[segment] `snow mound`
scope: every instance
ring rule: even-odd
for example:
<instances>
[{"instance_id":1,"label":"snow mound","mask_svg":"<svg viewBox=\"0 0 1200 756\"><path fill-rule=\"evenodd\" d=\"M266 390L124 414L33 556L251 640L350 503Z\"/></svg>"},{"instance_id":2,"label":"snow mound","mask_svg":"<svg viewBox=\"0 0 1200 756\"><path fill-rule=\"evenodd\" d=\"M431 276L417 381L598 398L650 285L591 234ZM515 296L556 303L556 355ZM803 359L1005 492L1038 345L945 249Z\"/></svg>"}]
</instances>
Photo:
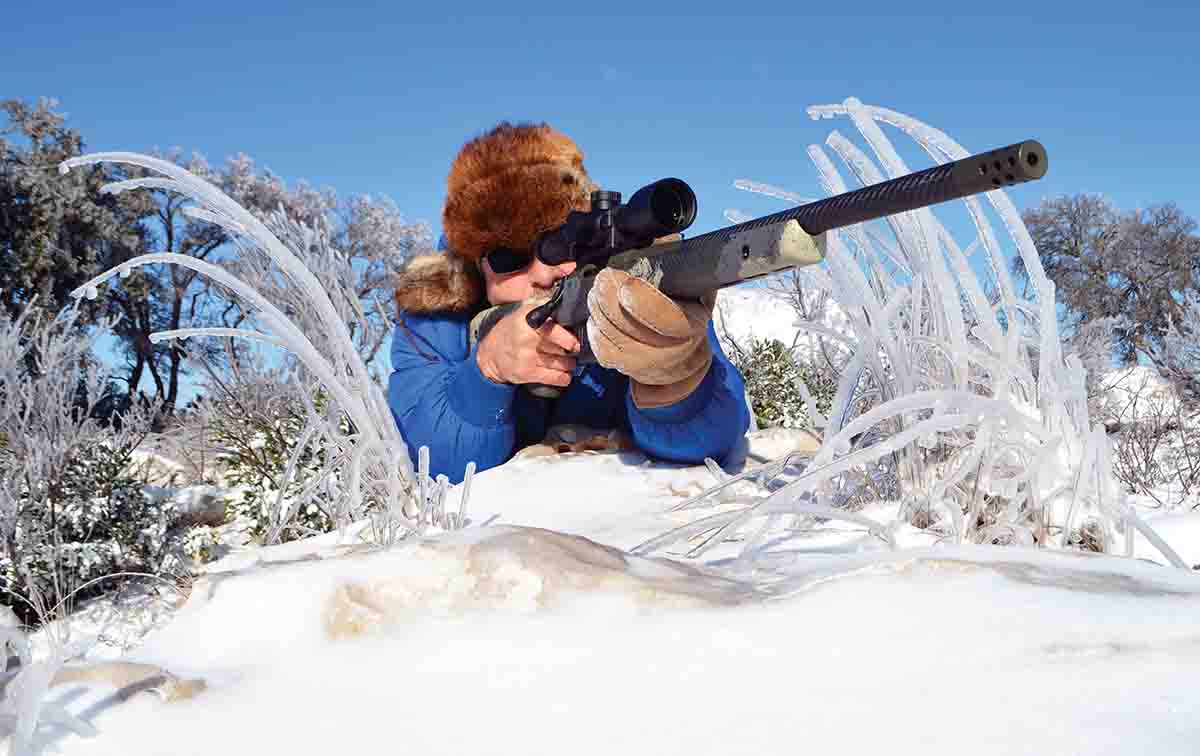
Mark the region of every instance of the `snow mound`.
<instances>
[{"instance_id":1,"label":"snow mound","mask_svg":"<svg viewBox=\"0 0 1200 756\"><path fill-rule=\"evenodd\" d=\"M454 615L481 610L526 613L560 608L575 600L614 599L631 610L663 606L732 605L746 599L753 592L733 581L703 574L696 568L663 560L636 557L578 536L534 528L492 526L467 535L449 534L391 552L362 557L352 581L337 585L323 613L324 628L331 638L353 636L422 614Z\"/></svg>"},{"instance_id":2,"label":"snow mound","mask_svg":"<svg viewBox=\"0 0 1200 756\"><path fill-rule=\"evenodd\" d=\"M1200 570L1200 509L1186 512L1168 512L1148 519L1156 532L1174 548L1182 559L1196 570ZM1161 560L1161 556L1155 547L1143 538L1139 537L1135 542L1134 556L1140 559L1153 560Z\"/></svg>"},{"instance_id":3,"label":"snow mound","mask_svg":"<svg viewBox=\"0 0 1200 756\"><path fill-rule=\"evenodd\" d=\"M740 570L734 543L702 564L630 556L628 548L678 523L671 507L714 481L714 470L653 462L638 453L582 453L514 461L478 475L468 514L476 526L375 551L354 542L352 532L241 552L209 565L181 611L126 658L132 663L155 665L204 688L191 699L170 701L93 682L55 686L48 698L94 728L90 738L49 726L39 729L39 745L65 756L283 752L298 756L334 753L508 754L712 754L814 751L943 754L1006 754L1026 750L1030 741L1049 754L1072 752L1085 737L1091 753L1192 754L1199 706L1190 670L1200 663L1200 576L1138 560L1009 547L968 546L893 550L854 524L828 522L810 540L793 539L767 563ZM767 433L751 449L791 443Z\"/></svg>"},{"instance_id":4,"label":"snow mound","mask_svg":"<svg viewBox=\"0 0 1200 756\"><path fill-rule=\"evenodd\" d=\"M1032 549L969 547L797 558L787 593L773 592L779 600L756 600L748 586L665 560L643 560L584 539L537 529L506 526L434 537L381 552L337 554L259 563L209 576L177 619L135 654L138 659L205 682L202 694L173 704L151 695L124 697L94 686L59 686L50 696L99 730L91 739L57 733L51 739L59 754L355 753L490 754L632 753L711 754L813 751L960 754L965 741L973 754L1014 753L1032 741L1045 753L1072 753L1085 733L1090 753L1191 753L1200 704L1182 667L1200 663L1200 579L1125 558L1075 556ZM358 620L333 633L328 622L341 591Z\"/></svg>"}]
</instances>

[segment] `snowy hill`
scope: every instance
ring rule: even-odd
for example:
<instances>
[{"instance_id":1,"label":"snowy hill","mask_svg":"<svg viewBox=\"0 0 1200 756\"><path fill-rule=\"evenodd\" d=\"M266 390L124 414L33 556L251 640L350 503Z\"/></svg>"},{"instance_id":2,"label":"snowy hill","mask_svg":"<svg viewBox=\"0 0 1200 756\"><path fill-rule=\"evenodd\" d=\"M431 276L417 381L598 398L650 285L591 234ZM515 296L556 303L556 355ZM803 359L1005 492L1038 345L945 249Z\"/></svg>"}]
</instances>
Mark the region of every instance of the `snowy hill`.
<instances>
[{"instance_id":1,"label":"snowy hill","mask_svg":"<svg viewBox=\"0 0 1200 756\"><path fill-rule=\"evenodd\" d=\"M50 697L99 730L87 739L58 730L42 738L50 753L83 754L331 753L528 754L859 752L933 754L1044 752L1130 753L1193 754L1200 706L1193 682L1200 665L1200 578L1143 562L1011 548L924 548L914 533L904 537L913 550L891 552L859 528L828 524L809 549L794 549L771 575L742 574L720 555L697 567L620 552L676 523L668 508L710 481L706 470L648 463L639 454L586 453L514 462L477 476L470 516L494 524L374 553L332 545L329 538L249 551L212 566L177 617L130 656L208 686L192 699L167 702L147 692L124 700L106 685L59 685ZM1200 534L1194 526L1186 536L1196 555Z\"/></svg>"}]
</instances>

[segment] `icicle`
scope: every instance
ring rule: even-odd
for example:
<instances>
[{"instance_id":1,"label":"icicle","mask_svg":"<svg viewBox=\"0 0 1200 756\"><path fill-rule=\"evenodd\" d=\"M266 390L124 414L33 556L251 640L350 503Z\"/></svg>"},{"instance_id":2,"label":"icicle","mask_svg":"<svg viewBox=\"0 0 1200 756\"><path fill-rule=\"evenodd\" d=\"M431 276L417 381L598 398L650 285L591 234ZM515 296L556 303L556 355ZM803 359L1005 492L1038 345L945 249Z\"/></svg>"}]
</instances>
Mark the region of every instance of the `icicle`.
<instances>
[{"instance_id":1,"label":"icicle","mask_svg":"<svg viewBox=\"0 0 1200 756\"><path fill-rule=\"evenodd\" d=\"M436 479L437 483L432 516L432 520L437 527L448 528L446 522L445 501L449 485L448 477L444 474L439 474Z\"/></svg>"},{"instance_id":2,"label":"icicle","mask_svg":"<svg viewBox=\"0 0 1200 756\"><path fill-rule=\"evenodd\" d=\"M465 527L468 521L467 514L472 482L476 467L476 463L473 460L466 465L459 503L459 510L457 520L457 527L461 528Z\"/></svg>"},{"instance_id":3,"label":"icicle","mask_svg":"<svg viewBox=\"0 0 1200 756\"><path fill-rule=\"evenodd\" d=\"M739 179L734 182L735 187L742 190L783 200L797 205L808 204L816 200L767 184L743 179Z\"/></svg>"},{"instance_id":4,"label":"icicle","mask_svg":"<svg viewBox=\"0 0 1200 756\"><path fill-rule=\"evenodd\" d=\"M430 511L429 500L430 493L429 460L429 447L421 446L418 451L418 511L415 518L424 525L429 523L428 515Z\"/></svg>"}]
</instances>

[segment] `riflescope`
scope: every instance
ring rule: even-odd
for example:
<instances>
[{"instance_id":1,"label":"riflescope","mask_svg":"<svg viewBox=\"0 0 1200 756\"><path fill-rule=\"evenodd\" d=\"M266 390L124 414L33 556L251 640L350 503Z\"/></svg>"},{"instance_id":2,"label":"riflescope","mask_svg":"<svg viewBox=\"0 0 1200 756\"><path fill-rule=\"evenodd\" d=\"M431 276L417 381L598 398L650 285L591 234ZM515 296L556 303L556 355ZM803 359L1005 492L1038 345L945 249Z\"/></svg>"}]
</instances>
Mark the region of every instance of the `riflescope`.
<instances>
[{"instance_id":1,"label":"riflescope","mask_svg":"<svg viewBox=\"0 0 1200 756\"><path fill-rule=\"evenodd\" d=\"M595 190L590 197L591 209L585 212L572 211L562 226L541 234L535 243L535 254L545 265L556 265L573 260L581 266L593 261L601 262L617 251L632 250L650 245L655 239L683 231L695 221L697 207L696 195L687 183L677 178L664 178L638 190L622 205L620 192Z\"/></svg>"}]
</instances>

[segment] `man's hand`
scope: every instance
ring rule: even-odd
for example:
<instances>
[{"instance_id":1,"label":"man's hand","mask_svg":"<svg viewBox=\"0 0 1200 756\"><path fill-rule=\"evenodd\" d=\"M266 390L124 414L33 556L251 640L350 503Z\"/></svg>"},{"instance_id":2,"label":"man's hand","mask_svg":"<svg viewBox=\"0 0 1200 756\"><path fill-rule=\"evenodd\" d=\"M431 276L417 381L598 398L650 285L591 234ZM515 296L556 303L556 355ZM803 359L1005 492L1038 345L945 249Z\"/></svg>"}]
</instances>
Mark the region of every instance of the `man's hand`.
<instances>
[{"instance_id":1,"label":"man's hand","mask_svg":"<svg viewBox=\"0 0 1200 756\"><path fill-rule=\"evenodd\" d=\"M536 383L564 387L570 384L576 363L574 355L580 350L580 342L576 336L559 324L549 319L540 329L531 329L526 322L526 314L540 304L535 302L522 305L500 320L481 340L476 351L476 361L483 375L495 383L520 384Z\"/></svg>"},{"instance_id":2,"label":"man's hand","mask_svg":"<svg viewBox=\"0 0 1200 756\"><path fill-rule=\"evenodd\" d=\"M650 284L621 270L606 268L598 274L588 297L589 315L587 326L590 346L600 364L618 370L631 378L634 404L641 409L672 404L691 394L707 373L713 357L706 332L715 299L699 302L675 300L663 294Z\"/></svg>"}]
</instances>

